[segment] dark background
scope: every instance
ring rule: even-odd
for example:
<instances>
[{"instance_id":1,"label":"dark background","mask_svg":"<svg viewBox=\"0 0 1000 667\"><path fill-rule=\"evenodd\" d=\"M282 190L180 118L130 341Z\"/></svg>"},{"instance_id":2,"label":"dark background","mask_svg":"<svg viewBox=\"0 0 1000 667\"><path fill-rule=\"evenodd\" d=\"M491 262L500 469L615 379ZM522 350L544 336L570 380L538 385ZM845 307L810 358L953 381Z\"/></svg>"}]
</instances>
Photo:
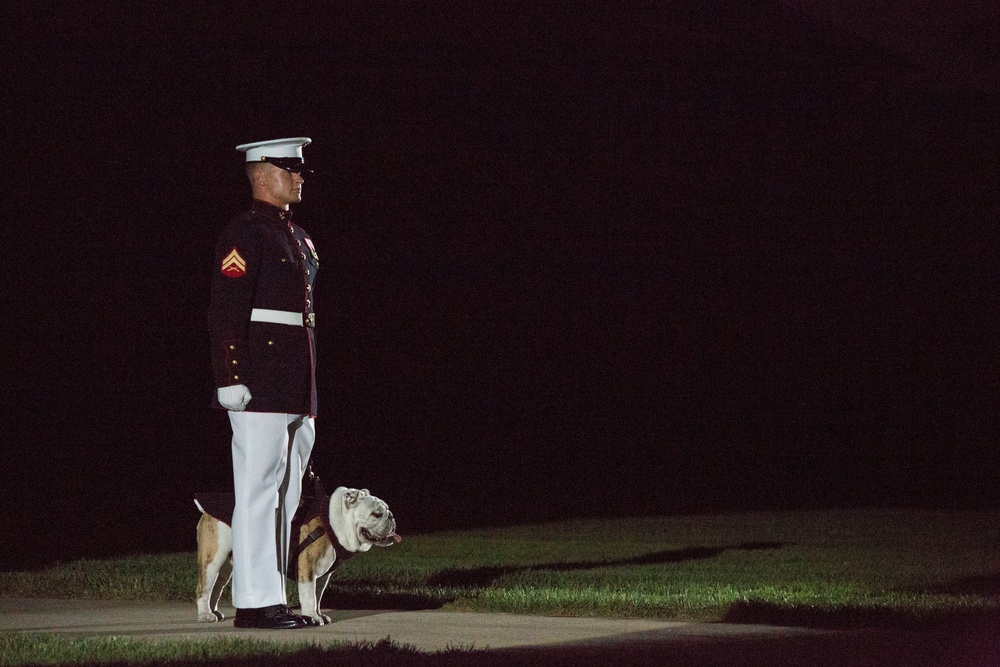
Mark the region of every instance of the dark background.
<instances>
[{"instance_id":1,"label":"dark background","mask_svg":"<svg viewBox=\"0 0 1000 667\"><path fill-rule=\"evenodd\" d=\"M365 486L392 506L402 533L582 517L779 508L907 505L937 507L997 507L998 159L998 9L915 4L680 0L662 3L205 3L185 8L69 9L15 1L2 10L11 36L3 52L8 136L4 148L3 410L4 568L86 556L195 549L193 491L231 489L228 420L209 406L212 388L205 318L215 236L249 201L237 143L288 136L311 136L306 159L315 170L294 215L314 237L321 261L317 295L321 401L314 464L327 486Z\"/></svg>"}]
</instances>

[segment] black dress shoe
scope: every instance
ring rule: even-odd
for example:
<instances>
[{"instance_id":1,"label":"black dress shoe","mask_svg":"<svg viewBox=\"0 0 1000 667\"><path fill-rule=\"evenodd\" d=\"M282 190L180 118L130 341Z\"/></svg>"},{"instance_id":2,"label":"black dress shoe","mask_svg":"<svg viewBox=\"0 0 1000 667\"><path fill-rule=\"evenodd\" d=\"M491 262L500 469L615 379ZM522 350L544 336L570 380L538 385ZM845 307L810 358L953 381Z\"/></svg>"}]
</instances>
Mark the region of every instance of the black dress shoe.
<instances>
[{"instance_id":1,"label":"black dress shoe","mask_svg":"<svg viewBox=\"0 0 1000 667\"><path fill-rule=\"evenodd\" d=\"M296 629L310 626L303 617L292 613L283 605L274 605L269 607L246 609L237 609L233 625L238 628L271 629Z\"/></svg>"},{"instance_id":2,"label":"black dress shoe","mask_svg":"<svg viewBox=\"0 0 1000 667\"><path fill-rule=\"evenodd\" d=\"M322 624L311 617L303 614L297 613L292 611L286 607L285 610L289 615L293 616L298 619L300 623L307 627L318 627Z\"/></svg>"}]
</instances>

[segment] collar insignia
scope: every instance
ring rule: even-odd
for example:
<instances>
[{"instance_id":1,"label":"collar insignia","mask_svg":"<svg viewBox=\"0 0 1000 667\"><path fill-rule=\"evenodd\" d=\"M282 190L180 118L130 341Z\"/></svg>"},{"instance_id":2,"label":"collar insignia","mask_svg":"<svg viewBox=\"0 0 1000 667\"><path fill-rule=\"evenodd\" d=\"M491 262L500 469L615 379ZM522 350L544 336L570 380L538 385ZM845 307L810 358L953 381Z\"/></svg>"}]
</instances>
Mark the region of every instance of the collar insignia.
<instances>
[{"instance_id":1,"label":"collar insignia","mask_svg":"<svg viewBox=\"0 0 1000 667\"><path fill-rule=\"evenodd\" d=\"M318 256L315 248L310 238L307 237L303 239L308 246L310 250L313 257L318 261Z\"/></svg>"}]
</instances>

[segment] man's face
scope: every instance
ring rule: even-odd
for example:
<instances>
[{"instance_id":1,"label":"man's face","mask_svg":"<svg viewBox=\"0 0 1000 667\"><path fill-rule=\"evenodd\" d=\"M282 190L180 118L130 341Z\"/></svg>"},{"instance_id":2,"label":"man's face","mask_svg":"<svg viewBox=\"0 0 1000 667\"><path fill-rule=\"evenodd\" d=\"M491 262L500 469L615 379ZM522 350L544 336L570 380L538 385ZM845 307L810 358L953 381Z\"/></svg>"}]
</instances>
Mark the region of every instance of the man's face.
<instances>
[{"instance_id":1,"label":"man's face","mask_svg":"<svg viewBox=\"0 0 1000 667\"><path fill-rule=\"evenodd\" d=\"M301 174L290 172L270 164L265 164L259 174L260 182L260 190L258 197L272 204L284 208L290 204L300 202L302 197L302 188L304 180Z\"/></svg>"}]
</instances>

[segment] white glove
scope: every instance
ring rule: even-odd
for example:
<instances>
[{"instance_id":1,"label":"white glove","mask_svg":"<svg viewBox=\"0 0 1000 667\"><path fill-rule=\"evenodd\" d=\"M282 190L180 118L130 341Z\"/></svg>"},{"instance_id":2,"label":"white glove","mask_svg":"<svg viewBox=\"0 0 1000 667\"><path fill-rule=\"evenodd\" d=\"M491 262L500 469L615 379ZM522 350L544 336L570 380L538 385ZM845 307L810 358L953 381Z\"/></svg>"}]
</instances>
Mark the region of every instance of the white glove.
<instances>
[{"instance_id":1,"label":"white glove","mask_svg":"<svg viewBox=\"0 0 1000 667\"><path fill-rule=\"evenodd\" d=\"M217 394L218 402L227 410L239 412L245 408L252 398L250 391L246 385L241 384L217 388Z\"/></svg>"}]
</instances>

